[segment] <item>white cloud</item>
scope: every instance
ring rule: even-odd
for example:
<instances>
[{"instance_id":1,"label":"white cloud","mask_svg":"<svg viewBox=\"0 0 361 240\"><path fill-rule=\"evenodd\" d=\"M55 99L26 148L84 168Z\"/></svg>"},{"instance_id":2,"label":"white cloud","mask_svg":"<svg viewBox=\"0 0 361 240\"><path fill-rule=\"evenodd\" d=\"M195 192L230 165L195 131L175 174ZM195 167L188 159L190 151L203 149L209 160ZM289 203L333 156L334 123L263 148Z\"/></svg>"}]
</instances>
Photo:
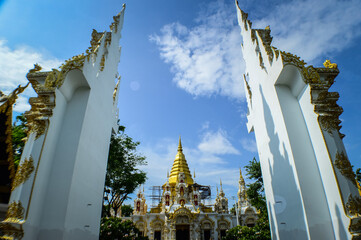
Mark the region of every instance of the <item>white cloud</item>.
<instances>
[{"instance_id":1,"label":"white cloud","mask_svg":"<svg viewBox=\"0 0 361 240\"><path fill-rule=\"evenodd\" d=\"M348 0L344 1L332 0L322 1L307 0L303 1L292 1L281 4L269 11L269 15L262 19L253 21L255 27L263 28L268 25L270 25L274 39L273 45L277 46L282 50L289 51L298 55L307 61L313 61L319 58L332 58L336 53L341 51L347 47L357 37L361 35L361 30L359 27L361 23L361 16L360 12L361 6L361 1L357 0Z\"/></svg>"},{"instance_id":2,"label":"white cloud","mask_svg":"<svg viewBox=\"0 0 361 240\"><path fill-rule=\"evenodd\" d=\"M234 147L227 138L227 136L226 132L220 129L216 132L209 131L204 134L202 141L198 146L198 149L202 151L203 152L213 154L240 154L240 152L235 148Z\"/></svg>"},{"instance_id":3,"label":"white cloud","mask_svg":"<svg viewBox=\"0 0 361 240\"><path fill-rule=\"evenodd\" d=\"M241 140L241 144L244 149L250 152L257 153L257 148L256 141L253 139L244 138Z\"/></svg>"},{"instance_id":4,"label":"white cloud","mask_svg":"<svg viewBox=\"0 0 361 240\"><path fill-rule=\"evenodd\" d=\"M23 46L12 49L8 47L5 40L0 40L0 90L7 94L16 88L20 84L25 86L28 82L26 76L27 72L33 67L35 63L39 63L43 68L45 70L49 70L57 67L62 63L57 59L53 58L49 59L39 52L27 46ZM36 95L30 85L19 97L14 108L14 111L23 112L30 109L30 105L28 103L28 98Z\"/></svg>"},{"instance_id":5,"label":"white cloud","mask_svg":"<svg viewBox=\"0 0 361 240\"><path fill-rule=\"evenodd\" d=\"M242 98L244 94L241 78L244 64L241 53L241 40L239 27L235 23L235 17L229 18L230 14L234 15L234 8L230 9L223 4L217 2L218 7L209 8L208 13L204 14L197 19L198 25L192 28L188 28L178 23L174 23L166 25L161 29L161 34L151 36L150 39L156 43L160 50L160 54L164 61L171 64L171 69L175 75L173 79L177 86L196 96L209 96L215 94L226 96L233 98Z\"/></svg>"},{"instance_id":6,"label":"white cloud","mask_svg":"<svg viewBox=\"0 0 361 240\"><path fill-rule=\"evenodd\" d=\"M159 35L153 35L149 38L158 45L161 57L169 64L174 75L173 81L182 89L195 96L201 96L222 95L237 99L245 97L241 78L244 68L244 64L240 47L241 39L239 27L235 23L235 9L233 2L225 4L221 0L215 3L209 4L202 14L196 20L196 25L192 27L185 26L180 23L172 23L164 26ZM313 65L315 60L322 61L327 58L333 58L336 54L349 46L355 38L361 35L360 23L361 19L359 12L361 8L361 0L347 0L343 1L333 0L306 0L302 1L280 1L276 4L263 4L261 0L255 7L254 1L244 4L253 6L250 18L254 23L254 27L263 28L270 24L274 38L273 44L283 50L295 53ZM266 17L251 18L256 15ZM257 15L257 10L263 13ZM268 6L265 10L263 6Z\"/></svg>"}]
</instances>

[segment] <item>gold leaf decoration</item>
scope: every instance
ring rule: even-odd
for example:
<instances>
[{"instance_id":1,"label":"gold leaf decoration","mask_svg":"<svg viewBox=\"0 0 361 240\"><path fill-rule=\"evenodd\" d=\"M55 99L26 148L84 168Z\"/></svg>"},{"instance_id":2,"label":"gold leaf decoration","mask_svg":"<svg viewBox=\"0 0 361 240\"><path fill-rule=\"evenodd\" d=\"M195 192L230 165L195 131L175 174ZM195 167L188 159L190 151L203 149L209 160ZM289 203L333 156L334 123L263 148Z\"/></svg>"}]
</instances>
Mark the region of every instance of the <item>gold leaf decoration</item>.
<instances>
[{"instance_id":1,"label":"gold leaf decoration","mask_svg":"<svg viewBox=\"0 0 361 240\"><path fill-rule=\"evenodd\" d=\"M243 76L244 80L244 82L245 82L249 97L250 101L251 104L252 102L252 92L247 80L246 79L245 73Z\"/></svg>"},{"instance_id":2,"label":"gold leaf decoration","mask_svg":"<svg viewBox=\"0 0 361 240\"><path fill-rule=\"evenodd\" d=\"M302 67L302 73L304 77L306 83L315 83L313 84L321 83L319 74L313 66L310 66L306 67Z\"/></svg>"},{"instance_id":3,"label":"gold leaf decoration","mask_svg":"<svg viewBox=\"0 0 361 240\"><path fill-rule=\"evenodd\" d=\"M302 69L303 69L306 64L301 58L296 55L293 54L288 52L282 51L280 51L282 59L285 65L290 64L294 65Z\"/></svg>"},{"instance_id":4,"label":"gold leaf decoration","mask_svg":"<svg viewBox=\"0 0 361 240\"><path fill-rule=\"evenodd\" d=\"M8 240L12 240L16 239L19 240L23 238L24 234L24 232L20 226L20 229L17 228L11 224L7 223L1 223L0 226L0 228L2 232L4 235L0 236L0 239Z\"/></svg>"},{"instance_id":5,"label":"gold leaf decoration","mask_svg":"<svg viewBox=\"0 0 361 240\"><path fill-rule=\"evenodd\" d=\"M11 223L17 223L24 220L24 214L25 212L23 207L20 201L17 202L15 201L10 204L9 204L6 216L6 219L2 222Z\"/></svg>"},{"instance_id":6,"label":"gold leaf decoration","mask_svg":"<svg viewBox=\"0 0 361 240\"><path fill-rule=\"evenodd\" d=\"M356 183L356 175L353 170L351 164L344 153L342 151L341 153L337 152L336 155L334 165L340 170L341 174L351 181L351 182L357 186Z\"/></svg>"},{"instance_id":7,"label":"gold leaf decoration","mask_svg":"<svg viewBox=\"0 0 361 240\"><path fill-rule=\"evenodd\" d=\"M31 158L31 155L29 159L25 159L18 167L14 180L12 184L12 190L13 190L20 185L26 181L30 176L30 175L34 170L34 162L32 156Z\"/></svg>"},{"instance_id":8,"label":"gold leaf decoration","mask_svg":"<svg viewBox=\"0 0 361 240\"><path fill-rule=\"evenodd\" d=\"M359 218L352 218L350 222L349 228L349 232L353 235L352 238L352 240L359 240L361 236L360 233L361 235L361 219Z\"/></svg>"},{"instance_id":9,"label":"gold leaf decoration","mask_svg":"<svg viewBox=\"0 0 361 240\"><path fill-rule=\"evenodd\" d=\"M326 60L323 64L325 68L337 69L338 67L336 63L331 63L330 60Z\"/></svg>"},{"instance_id":10,"label":"gold leaf decoration","mask_svg":"<svg viewBox=\"0 0 361 240\"><path fill-rule=\"evenodd\" d=\"M361 214L361 198L357 196L355 197L354 197L351 195L350 195L347 202L346 207L350 215L356 216L360 216Z\"/></svg>"},{"instance_id":11,"label":"gold leaf decoration","mask_svg":"<svg viewBox=\"0 0 361 240\"><path fill-rule=\"evenodd\" d=\"M103 71L104 70L105 62L105 55L103 54L101 59L100 66L100 71Z\"/></svg>"},{"instance_id":12,"label":"gold leaf decoration","mask_svg":"<svg viewBox=\"0 0 361 240\"><path fill-rule=\"evenodd\" d=\"M32 73L40 71L42 68L39 64L34 64L34 68L29 70L29 73Z\"/></svg>"}]
</instances>

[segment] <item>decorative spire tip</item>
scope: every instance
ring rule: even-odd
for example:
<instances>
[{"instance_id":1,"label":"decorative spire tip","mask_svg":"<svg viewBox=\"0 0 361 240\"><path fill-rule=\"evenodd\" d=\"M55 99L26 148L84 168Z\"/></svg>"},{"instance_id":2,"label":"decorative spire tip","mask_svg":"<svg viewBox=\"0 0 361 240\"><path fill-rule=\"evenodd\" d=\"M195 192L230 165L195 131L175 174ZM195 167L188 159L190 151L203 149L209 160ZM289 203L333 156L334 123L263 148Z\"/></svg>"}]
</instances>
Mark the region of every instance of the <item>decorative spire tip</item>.
<instances>
[{"instance_id":1,"label":"decorative spire tip","mask_svg":"<svg viewBox=\"0 0 361 240\"><path fill-rule=\"evenodd\" d=\"M182 145L181 140L181 136L179 136L179 140L178 151L182 152Z\"/></svg>"}]
</instances>

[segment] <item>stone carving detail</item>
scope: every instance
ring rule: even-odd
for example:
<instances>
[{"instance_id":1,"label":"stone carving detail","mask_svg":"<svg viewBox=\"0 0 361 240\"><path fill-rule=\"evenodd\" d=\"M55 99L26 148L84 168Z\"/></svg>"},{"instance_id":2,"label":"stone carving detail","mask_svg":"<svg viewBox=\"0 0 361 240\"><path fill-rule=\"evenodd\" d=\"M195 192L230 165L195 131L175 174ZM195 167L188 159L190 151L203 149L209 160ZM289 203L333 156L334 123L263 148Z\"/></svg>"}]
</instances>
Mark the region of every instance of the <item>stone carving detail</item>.
<instances>
[{"instance_id":1,"label":"stone carving detail","mask_svg":"<svg viewBox=\"0 0 361 240\"><path fill-rule=\"evenodd\" d=\"M32 132L36 132L36 138L37 138L44 134L48 123L48 118L52 117L52 111L55 106L55 87L45 87L44 84L40 84L39 80L45 79L45 84L50 72L36 72L30 73L26 74L29 81L38 95L38 97L31 97L29 100L31 107L30 111L24 112L28 122L28 134Z\"/></svg>"},{"instance_id":2,"label":"stone carving detail","mask_svg":"<svg viewBox=\"0 0 361 240\"><path fill-rule=\"evenodd\" d=\"M3 94L0 90L0 116L2 119L4 126L3 133L2 137L1 144L4 144L4 149L3 156L7 162L9 174L9 180L13 180L15 176L15 169L13 156L12 137L12 116L13 106L19 94L23 92L29 84L23 87L19 85L19 86L8 95Z\"/></svg>"},{"instance_id":3,"label":"stone carving detail","mask_svg":"<svg viewBox=\"0 0 361 240\"><path fill-rule=\"evenodd\" d=\"M34 68L29 70L29 73L32 73L40 71L42 68L39 64L34 64Z\"/></svg>"},{"instance_id":4,"label":"stone carving detail","mask_svg":"<svg viewBox=\"0 0 361 240\"><path fill-rule=\"evenodd\" d=\"M361 216L361 198L357 196L358 197L352 197L354 196L350 195L348 201L346 205L346 207L350 215L355 216Z\"/></svg>"},{"instance_id":5,"label":"stone carving detail","mask_svg":"<svg viewBox=\"0 0 361 240\"><path fill-rule=\"evenodd\" d=\"M245 73L244 75L243 75L246 86L248 93L250 102L252 105L252 92L247 80L246 79Z\"/></svg>"},{"instance_id":6,"label":"stone carving detail","mask_svg":"<svg viewBox=\"0 0 361 240\"><path fill-rule=\"evenodd\" d=\"M30 175L34 170L34 162L32 156L31 158L31 155L29 159L26 159L19 165L17 170L15 176L14 180L12 184L12 190L13 190L20 185L26 181L30 176Z\"/></svg>"},{"instance_id":7,"label":"stone carving detail","mask_svg":"<svg viewBox=\"0 0 361 240\"><path fill-rule=\"evenodd\" d=\"M110 29L113 31L114 29L115 34L118 30L118 26L120 21L120 14L116 15L118 16L113 16L113 18L114 22L110 25ZM124 4L122 5L123 9L125 9L126 5Z\"/></svg>"},{"instance_id":8,"label":"stone carving detail","mask_svg":"<svg viewBox=\"0 0 361 240\"><path fill-rule=\"evenodd\" d=\"M334 130L338 131L339 135L342 139L345 136L339 132L340 128L341 129L339 117L343 111L342 107L341 107L336 103L340 95L336 92L328 92L328 90L332 85L336 76L340 72L336 69L316 68L309 66L305 67L306 63L297 56L290 53L285 52L281 51L282 59L285 65L290 64L300 68L305 83L310 85L311 91L311 103L315 105L314 111L318 116L318 121L322 129L332 134L333 129ZM321 82L320 74L326 75L325 79Z\"/></svg>"},{"instance_id":9,"label":"stone carving detail","mask_svg":"<svg viewBox=\"0 0 361 240\"><path fill-rule=\"evenodd\" d=\"M341 174L351 181L356 186L357 186L356 181L356 175L353 170L351 164L344 153L342 151L341 153L337 152L336 155L334 165L340 170Z\"/></svg>"},{"instance_id":10,"label":"stone carving detail","mask_svg":"<svg viewBox=\"0 0 361 240\"><path fill-rule=\"evenodd\" d=\"M4 222L18 222L23 220L24 218L24 209L20 201L16 202L13 202L10 204L9 205L7 212L6 218Z\"/></svg>"},{"instance_id":11,"label":"stone carving detail","mask_svg":"<svg viewBox=\"0 0 361 240\"><path fill-rule=\"evenodd\" d=\"M24 232L22 228L22 224L24 223L24 214L25 212L23 207L20 201L16 202L12 202L9 206L7 212L6 219L0 223L0 228L3 234L2 239L22 239L24 235Z\"/></svg>"},{"instance_id":12,"label":"stone carving detail","mask_svg":"<svg viewBox=\"0 0 361 240\"><path fill-rule=\"evenodd\" d=\"M44 134L48 124L48 120L52 115L52 110L55 106L55 89L61 87L68 72L75 69L82 69L86 60L89 61L91 57L95 61L100 46L103 38L105 38L104 42L104 47L105 49L100 62L100 70L103 71L105 64L105 57L107 54L107 47L111 42L111 32L106 32L100 33L95 30L93 30L89 48L83 53L75 56L65 61L65 63L60 66L60 70L56 69L53 69L49 72L39 72L41 69L41 65L35 64L33 69L31 69L27 75L29 81L38 95L38 97L30 98L29 102L31 106L31 110L25 113L28 120L29 133L32 132L36 132L36 136L37 138ZM120 20L120 13L114 17L114 21L111 26L111 31L115 27L114 31L117 32L117 27ZM40 84L37 80L39 78L45 78L44 84Z\"/></svg>"}]
</instances>

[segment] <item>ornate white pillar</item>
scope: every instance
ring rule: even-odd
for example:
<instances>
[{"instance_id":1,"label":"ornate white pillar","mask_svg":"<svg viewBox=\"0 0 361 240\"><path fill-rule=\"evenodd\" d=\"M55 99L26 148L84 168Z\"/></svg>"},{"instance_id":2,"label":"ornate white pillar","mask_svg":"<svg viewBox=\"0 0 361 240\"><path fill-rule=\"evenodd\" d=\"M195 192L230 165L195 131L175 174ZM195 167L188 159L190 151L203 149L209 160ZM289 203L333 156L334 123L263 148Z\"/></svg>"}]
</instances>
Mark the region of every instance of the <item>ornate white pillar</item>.
<instances>
[{"instance_id":1,"label":"ornate white pillar","mask_svg":"<svg viewBox=\"0 0 361 240\"><path fill-rule=\"evenodd\" d=\"M265 29L252 29L252 24L247 18L247 14L240 9L237 1L237 14L243 40L242 48L246 66L245 85L248 105L247 126L249 131L254 131L256 139L262 171L273 239L349 239L353 237L359 237L361 223L358 214L361 200L359 195L355 178L343 144L339 116L342 112L342 108L336 104L339 94L328 91L338 73L337 65L325 65L325 68L315 68L311 66L306 66L305 62L295 55L278 50L271 45L272 38L269 27Z\"/></svg>"}]
</instances>

